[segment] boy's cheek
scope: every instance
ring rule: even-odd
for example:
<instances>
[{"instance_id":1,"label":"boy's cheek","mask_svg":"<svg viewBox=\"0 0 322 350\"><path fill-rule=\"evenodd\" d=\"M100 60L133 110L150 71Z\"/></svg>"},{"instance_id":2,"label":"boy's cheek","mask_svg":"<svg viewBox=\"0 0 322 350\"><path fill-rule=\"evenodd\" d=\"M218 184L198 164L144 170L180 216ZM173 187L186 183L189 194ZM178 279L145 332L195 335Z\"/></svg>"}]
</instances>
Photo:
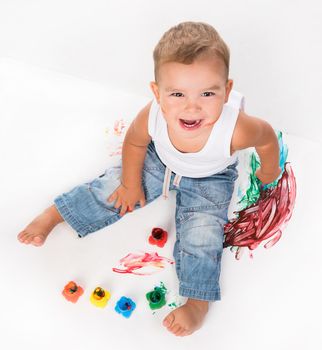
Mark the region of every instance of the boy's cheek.
<instances>
[{"instance_id":1,"label":"boy's cheek","mask_svg":"<svg viewBox=\"0 0 322 350\"><path fill-rule=\"evenodd\" d=\"M215 121L206 121L204 124L205 127L210 127L214 125L215 123Z\"/></svg>"}]
</instances>

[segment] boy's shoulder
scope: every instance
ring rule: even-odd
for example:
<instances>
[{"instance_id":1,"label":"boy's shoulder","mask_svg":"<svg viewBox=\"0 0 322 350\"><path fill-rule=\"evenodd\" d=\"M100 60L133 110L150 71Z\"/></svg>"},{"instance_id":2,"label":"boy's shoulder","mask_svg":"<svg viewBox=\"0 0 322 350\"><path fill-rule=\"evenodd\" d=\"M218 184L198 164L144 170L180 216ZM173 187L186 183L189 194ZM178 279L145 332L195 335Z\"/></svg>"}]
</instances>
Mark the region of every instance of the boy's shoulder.
<instances>
[{"instance_id":1,"label":"boy's shoulder","mask_svg":"<svg viewBox=\"0 0 322 350\"><path fill-rule=\"evenodd\" d=\"M151 139L151 138L148 132L148 119L150 111L151 106L153 101L150 101L140 110L130 125L125 137L125 141L137 146L145 146L150 143Z\"/></svg>"},{"instance_id":2,"label":"boy's shoulder","mask_svg":"<svg viewBox=\"0 0 322 350\"><path fill-rule=\"evenodd\" d=\"M140 110L134 119L132 123L133 124L137 127L147 127L147 126L149 115L153 101L154 100L151 100Z\"/></svg>"}]
</instances>

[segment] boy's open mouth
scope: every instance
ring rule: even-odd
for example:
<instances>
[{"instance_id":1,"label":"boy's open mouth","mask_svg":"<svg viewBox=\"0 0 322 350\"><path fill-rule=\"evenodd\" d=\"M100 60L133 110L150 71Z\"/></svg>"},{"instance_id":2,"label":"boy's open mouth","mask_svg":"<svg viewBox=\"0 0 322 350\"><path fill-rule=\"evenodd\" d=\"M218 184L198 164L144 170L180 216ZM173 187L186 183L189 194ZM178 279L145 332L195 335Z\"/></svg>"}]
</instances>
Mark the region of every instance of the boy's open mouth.
<instances>
[{"instance_id":1,"label":"boy's open mouth","mask_svg":"<svg viewBox=\"0 0 322 350\"><path fill-rule=\"evenodd\" d=\"M180 120L180 124L184 129L188 130L192 130L198 128L200 125L202 120L200 119L196 120L192 120L178 119Z\"/></svg>"}]
</instances>

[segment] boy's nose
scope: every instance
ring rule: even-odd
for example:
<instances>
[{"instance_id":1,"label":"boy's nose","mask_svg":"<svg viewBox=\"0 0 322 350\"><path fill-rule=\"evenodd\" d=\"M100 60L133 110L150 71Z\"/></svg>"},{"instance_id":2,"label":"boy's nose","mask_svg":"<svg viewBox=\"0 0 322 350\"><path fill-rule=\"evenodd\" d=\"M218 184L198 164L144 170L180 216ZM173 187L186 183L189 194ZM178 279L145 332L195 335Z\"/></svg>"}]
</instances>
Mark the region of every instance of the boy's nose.
<instances>
[{"instance_id":1,"label":"boy's nose","mask_svg":"<svg viewBox=\"0 0 322 350\"><path fill-rule=\"evenodd\" d=\"M188 112L197 112L201 110L201 108L197 101L195 100L190 100L192 99L188 100L185 107L185 111Z\"/></svg>"}]
</instances>

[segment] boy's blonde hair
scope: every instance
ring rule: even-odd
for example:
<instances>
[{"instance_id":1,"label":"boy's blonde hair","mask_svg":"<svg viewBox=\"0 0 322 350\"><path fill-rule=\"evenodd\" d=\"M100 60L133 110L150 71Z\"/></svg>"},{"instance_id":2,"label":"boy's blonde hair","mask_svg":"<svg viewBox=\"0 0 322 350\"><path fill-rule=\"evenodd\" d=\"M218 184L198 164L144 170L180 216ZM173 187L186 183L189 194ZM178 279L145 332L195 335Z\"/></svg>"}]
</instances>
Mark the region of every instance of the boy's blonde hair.
<instances>
[{"instance_id":1,"label":"boy's blonde hair","mask_svg":"<svg viewBox=\"0 0 322 350\"><path fill-rule=\"evenodd\" d=\"M215 29L211 25L201 22L189 22L183 22L171 28L165 32L156 46L153 52L155 81L158 82L158 70L163 63L170 62L176 62L186 64L191 64L196 59L200 57L209 57L214 56L222 60L225 65L226 71L226 77L228 80L229 70L229 65L230 53L228 47Z\"/></svg>"}]
</instances>

